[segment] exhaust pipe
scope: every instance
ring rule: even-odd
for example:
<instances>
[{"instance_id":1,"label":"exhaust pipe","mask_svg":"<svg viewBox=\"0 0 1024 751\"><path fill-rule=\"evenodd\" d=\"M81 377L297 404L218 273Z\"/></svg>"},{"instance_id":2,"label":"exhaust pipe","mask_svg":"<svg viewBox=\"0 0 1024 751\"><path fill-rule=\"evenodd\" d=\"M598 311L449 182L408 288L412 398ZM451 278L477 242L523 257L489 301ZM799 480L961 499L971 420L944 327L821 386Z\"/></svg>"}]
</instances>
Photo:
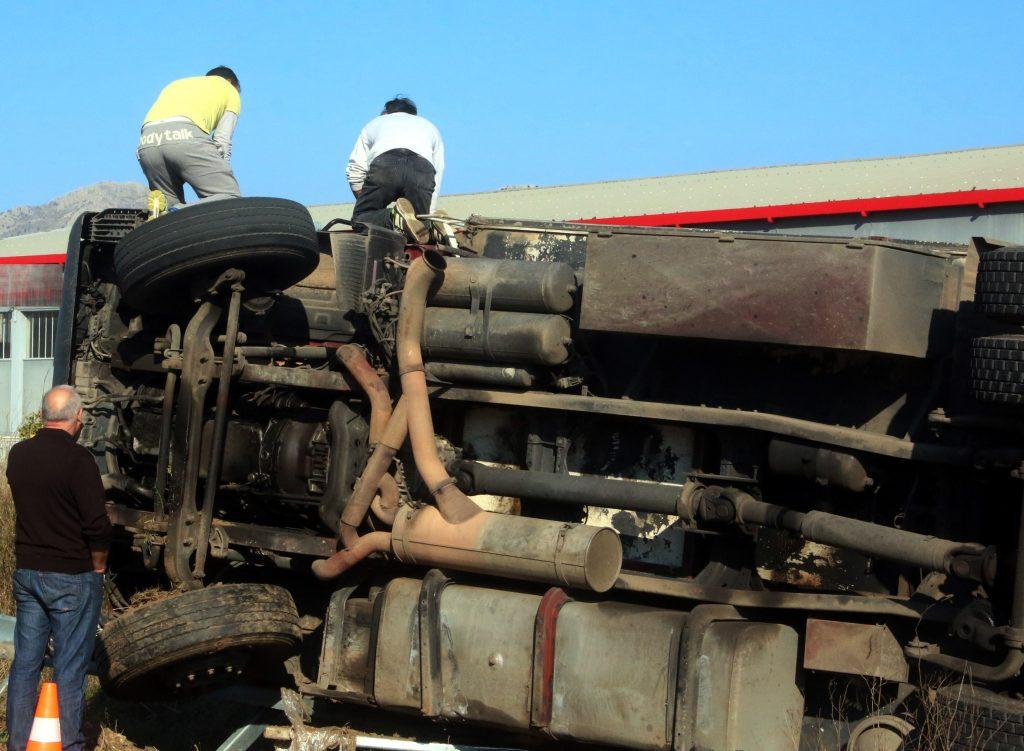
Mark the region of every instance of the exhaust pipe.
<instances>
[{"instance_id":1,"label":"exhaust pipe","mask_svg":"<svg viewBox=\"0 0 1024 751\"><path fill-rule=\"evenodd\" d=\"M371 510L378 519L389 527L393 526L398 512L401 500L397 482L394 486L394 493L386 492L384 488L380 488L380 494L375 497L371 503Z\"/></svg>"},{"instance_id":2,"label":"exhaust pipe","mask_svg":"<svg viewBox=\"0 0 1024 751\"><path fill-rule=\"evenodd\" d=\"M427 297L432 285L441 279L446 266L445 258L435 251L425 251L423 255L412 263L406 276L397 326L397 353L403 397L408 403L408 431L417 470L435 498L442 515L450 522L456 524L484 512L458 489L441 461L437 451L420 341L422 332Z\"/></svg>"},{"instance_id":3,"label":"exhaust pipe","mask_svg":"<svg viewBox=\"0 0 1024 751\"><path fill-rule=\"evenodd\" d=\"M399 312L397 353L403 393L409 408L409 435L417 469L437 501L437 509L430 507L399 512L392 535L392 550L400 561L559 584L604 592L612 586L618 575L622 559L621 543L614 530L484 512L458 488L441 461L437 450L420 343L427 294L445 271L445 258L433 251L427 251L410 266Z\"/></svg>"},{"instance_id":4,"label":"exhaust pipe","mask_svg":"<svg viewBox=\"0 0 1024 751\"><path fill-rule=\"evenodd\" d=\"M346 547L354 544L358 536L357 528L363 521L377 491L386 477L390 479L393 492L385 491L389 498L397 497L398 491L394 478L387 473L396 454L404 442L407 430L406 417L406 403L403 397L398 403L390 419L365 466L363 473L357 481L349 500L342 514L339 527L340 536Z\"/></svg>"},{"instance_id":5,"label":"exhaust pipe","mask_svg":"<svg viewBox=\"0 0 1024 751\"><path fill-rule=\"evenodd\" d=\"M354 378L366 394L371 406L371 413L369 425L369 439L372 445L377 443L392 414L391 398L387 388L375 369L370 365L362 348L351 344L346 344L338 347L336 354L337 359Z\"/></svg>"},{"instance_id":6,"label":"exhaust pipe","mask_svg":"<svg viewBox=\"0 0 1024 751\"><path fill-rule=\"evenodd\" d=\"M369 439L371 450L375 452L382 439L393 413L391 399L387 388L375 369L370 364L362 348L355 345L347 344L339 347L336 356L339 361L361 386L369 399L371 408L369 427ZM379 507L397 509L400 495L397 483L393 476L387 472L391 460L405 438L404 429L399 437L396 424L396 431L388 437L388 448L393 450L388 458L382 455L376 459L379 463L387 458L384 471L375 490L380 494L381 502L372 497L367 501L363 495L367 489L356 488L361 494L354 492L342 517L343 524L340 529L347 548L355 539L354 532L365 517L367 509L376 503ZM375 511L380 518L385 518ZM358 513L360 518L354 519Z\"/></svg>"},{"instance_id":7,"label":"exhaust pipe","mask_svg":"<svg viewBox=\"0 0 1024 751\"><path fill-rule=\"evenodd\" d=\"M403 435L406 419L416 467L436 499L437 507L399 510L393 534L376 533L354 538L352 547L313 564L313 572L322 579L333 578L372 553L391 549L399 560L426 566L446 566L454 569L558 584L606 592L618 577L622 559L621 543L614 530L485 512L458 489L438 456L420 345L427 295L445 268L445 260L438 252L428 250L412 263L406 277L398 322L397 351L403 394L361 479L358 499L354 493L342 522L351 523L363 502L372 503L372 491L394 454L384 463L390 445L402 445L393 439Z\"/></svg>"},{"instance_id":8,"label":"exhaust pipe","mask_svg":"<svg viewBox=\"0 0 1024 751\"><path fill-rule=\"evenodd\" d=\"M406 563L542 582L599 592L607 592L618 578L622 561L622 547L617 534L610 528L554 522L549 520L482 512L460 523L449 522L438 509L429 506L416 511L404 508L397 516L392 534L392 551L397 559Z\"/></svg>"}]
</instances>

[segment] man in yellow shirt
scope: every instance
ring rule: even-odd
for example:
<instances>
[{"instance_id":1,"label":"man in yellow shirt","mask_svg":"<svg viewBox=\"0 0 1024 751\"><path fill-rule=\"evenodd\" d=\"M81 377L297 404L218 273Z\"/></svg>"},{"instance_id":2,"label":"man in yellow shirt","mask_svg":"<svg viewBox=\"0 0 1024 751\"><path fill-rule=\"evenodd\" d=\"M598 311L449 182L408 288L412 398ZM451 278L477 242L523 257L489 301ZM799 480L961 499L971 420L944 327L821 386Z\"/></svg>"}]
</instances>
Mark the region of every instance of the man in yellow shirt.
<instances>
[{"instance_id":1,"label":"man in yellow shirt","mask_svg":"<svg viewBox=\"0 0 1024 751\"><path fill-rule=\"evenodd\" d=\"M167 207L174 208L184 203L184 183L190 184L201 201L240 196L239 186L230 166L232 134L241 110L240 85L236 74L229 68L220 65L204 75L176 80L165 87L145 117L136 156L149 183L151 214L164 198Z\"/></svg>"}]
</instances>

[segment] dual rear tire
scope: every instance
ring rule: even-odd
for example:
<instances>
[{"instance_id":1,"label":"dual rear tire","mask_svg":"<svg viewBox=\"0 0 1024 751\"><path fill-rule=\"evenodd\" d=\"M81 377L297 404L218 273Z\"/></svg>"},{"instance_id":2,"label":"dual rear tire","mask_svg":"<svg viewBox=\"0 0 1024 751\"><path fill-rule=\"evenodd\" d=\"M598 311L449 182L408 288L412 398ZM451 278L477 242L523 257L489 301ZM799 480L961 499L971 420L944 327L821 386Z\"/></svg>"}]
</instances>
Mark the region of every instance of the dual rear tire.
<instances>
[{"instance_id":1,"label":"dual rear tire","mask_svg":"<svg viewBox=\"0 0 1024 751\"><path fill-rule=\"evenodd\" d=\"M979 402L1007 406L1024 405L1024 333L1008 333L976 338L971 342L970 369L970 382L973 395ZM975 289L975 310L990 319L1016 327L1024 326L1024 247L1010 246L986 251L980 256Z\"/></svg>"}]
</instances>

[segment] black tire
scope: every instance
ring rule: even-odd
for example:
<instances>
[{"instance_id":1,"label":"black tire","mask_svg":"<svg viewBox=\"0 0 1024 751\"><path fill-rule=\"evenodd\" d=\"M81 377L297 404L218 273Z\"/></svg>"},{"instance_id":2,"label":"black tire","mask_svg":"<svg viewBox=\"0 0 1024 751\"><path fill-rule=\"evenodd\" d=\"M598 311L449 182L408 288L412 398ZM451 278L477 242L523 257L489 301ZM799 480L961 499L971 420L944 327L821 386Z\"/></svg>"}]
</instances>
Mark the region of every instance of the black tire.
<instances>
[{"instance_id":1,"label":"black tire","mask_svg":"<svg viewBox=\"0 0 1024 751\"><path fill-rule=\"evenodd\" d=\"M197 690L235 680L256 664L278 662L297 648L301 638L298 613L290 594L282 587L260 584L232 584L191 591L143 606L115 619L103 628L98 641L97 658L98 673L105 691L118 698L137 699L165 696L182 691Z\"/></svg>"},{"instance_id":2,"label":"black tire","mask_svg":"<svg viewBox=\"0 0 1024 751\"><path fill-rule=\"evenodd\" d=\"M1005 697L986 689L965 684L945 687L937 691L936 702L938 709L935 713L935 722L942 726L936 729L945 738L950 738L949 748L966 751L1019 751L1024 748L1024 702Z\"/></svg>"},{"instance_id":3,"label":"black tire","mask_svg":"<svg viewBox=\"0 0 1024 751\"><path fill-rule=\"evenodd\" d=\"M1024 335L1002 335L975 338L971 343L970 377L972 391L976 399L981 402L1008 405L1024 405Z\"/></svg>"},{"instance_id":4,"label":"black tire","mask_svg":"<svg viewBox=\"0 0 1024 751\"><path fill-rule=\"evenodd\" d=\"M127 235L115 248L114 269L125 301L137 311L158 313L185 308L191 301L191 287L196 280L212 279L232 266L246 272L246 290L251 293L281 290L305 278L316 268L319 258L317 234L308 210L296 201L272 198L236 198L196 204L144 224Z\"/></svg>"},{"instance_id":5,"label":"black tire","mask_svg":"<svg viewBox=\"0 0 1024 751\"><path fill-rule=\"evenodd\" d=\"M1024 247L1012 246L984 252L980 255L975 292L975 306L978 311L990 317L1017 323L1024 323Z\"/></svg>"}]
</instances>

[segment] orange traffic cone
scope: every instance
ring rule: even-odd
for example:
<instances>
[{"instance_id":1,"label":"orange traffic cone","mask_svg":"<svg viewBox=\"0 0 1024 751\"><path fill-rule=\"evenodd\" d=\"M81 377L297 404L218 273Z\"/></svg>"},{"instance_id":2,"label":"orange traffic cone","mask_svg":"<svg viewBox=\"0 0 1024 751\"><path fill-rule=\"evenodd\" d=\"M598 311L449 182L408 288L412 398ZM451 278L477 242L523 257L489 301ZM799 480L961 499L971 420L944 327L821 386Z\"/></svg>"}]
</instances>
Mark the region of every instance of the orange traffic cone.
<instances>
[{"instance_id":1,"label":"orange traffic cone","mask_svg":"<svg viewBox=\"0 0 1024 751\"><path fill-rule=\"evenodd\" d=\"M43 682L26 751L60 751L62 747L59 714L58 695L56 683L51 682Z\"/></svg>"}]
</instances>

